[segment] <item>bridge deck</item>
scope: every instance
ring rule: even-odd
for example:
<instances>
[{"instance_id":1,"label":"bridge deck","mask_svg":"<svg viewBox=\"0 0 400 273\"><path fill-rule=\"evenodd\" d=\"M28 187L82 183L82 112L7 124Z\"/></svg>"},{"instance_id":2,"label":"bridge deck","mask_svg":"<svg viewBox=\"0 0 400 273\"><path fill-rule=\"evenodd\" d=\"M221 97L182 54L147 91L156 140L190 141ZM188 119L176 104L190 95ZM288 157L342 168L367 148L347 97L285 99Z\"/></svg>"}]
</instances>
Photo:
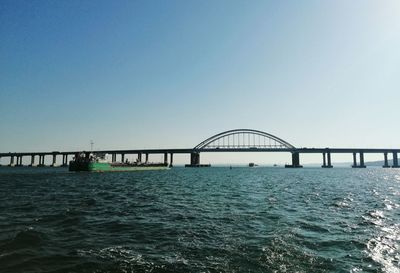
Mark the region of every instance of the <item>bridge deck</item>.
<instances>
[{"instance_id":1,"label":"bridge deck","mask_svg":"<svg viewBox=\"0 0 400 273\"><path fill-rule=\"evenodd\" d=\"M199 150L191 148L189 149L143 149L121 150L102 150L92 151L95 153L120 154L162 154L166 153L181 154L189 154L195 152L266 152L284 152L313 153L357 153L361 152L366 153L391 153L395 152L400 153L400 149L384 148L296 148L292 149L284 148L277 149L269 148L211 148ZM58 151L51 152L20 152L0 153L0 157L19 156L42 155L63 155L67 154L70 155L82 152L83 151L66 151L62 152Z\"/></svg>"}]
</instances>

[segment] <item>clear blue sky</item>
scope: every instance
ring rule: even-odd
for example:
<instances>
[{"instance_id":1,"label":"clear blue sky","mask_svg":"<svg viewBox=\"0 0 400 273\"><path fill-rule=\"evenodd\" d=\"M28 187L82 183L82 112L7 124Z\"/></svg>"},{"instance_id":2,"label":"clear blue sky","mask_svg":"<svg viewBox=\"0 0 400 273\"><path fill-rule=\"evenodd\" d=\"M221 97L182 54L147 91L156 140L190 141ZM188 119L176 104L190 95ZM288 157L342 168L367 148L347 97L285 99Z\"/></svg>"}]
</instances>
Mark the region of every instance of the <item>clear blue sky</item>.
<instances>
[{"instance_id":1,"label":"clear blue sky","mask_svg":"<svg viewBox=\"0 0 400 273\"><path fill-rule=\"evenodd\" d=\"M137 1L88 1L1 0L0 6L0 152L21 151L87 149L92 138L97 149L191 147L217 132L235 128L253 128L273 133L298 147L400 147L399 107L400 97L400 1L395 1ZM233 161L247 161L252 155L241 158L236 154ZM225 156L215 156L216 161L230 161Z\"/></svg>"}]
</instances>

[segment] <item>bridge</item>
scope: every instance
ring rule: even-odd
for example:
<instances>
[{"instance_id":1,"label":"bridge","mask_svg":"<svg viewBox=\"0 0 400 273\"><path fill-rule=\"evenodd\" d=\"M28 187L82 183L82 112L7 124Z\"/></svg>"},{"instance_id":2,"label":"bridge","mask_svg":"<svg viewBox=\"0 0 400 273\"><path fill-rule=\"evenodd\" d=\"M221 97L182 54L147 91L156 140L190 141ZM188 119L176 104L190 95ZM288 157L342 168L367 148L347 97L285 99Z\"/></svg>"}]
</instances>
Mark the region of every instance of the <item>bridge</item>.
<instances>
[{"instance_id":1,"label":"bridge","mask_svg":"<svg viewBox=\"0 0 400 273\"><path fill-rule=\"evenodd\" d=\"M282 152L291 154L291 164L285 165L288 168L301 168L300 159L301 154L322 154L322 168L332 168L331 155L335 153L345 153L353 155L353 168L365 168L364 154L383 154L384 168L399 168L398 159L398 153L400 153L400 149L380 148L298 148L278 137L262 131L250 129L234 129L217 134L206 139L194 147L185 149L144 149L122 150L100 150L92 151L93 153L106 154L111 155L111 162L117 162L117 155L124 162L127 155L136 155L139 162L148 162L150 154L159 154L164 155L164 163L169 164L172 168L174 154L190 154L190 163L185 166L190 167L200 167L207 166L200 163L200 154L208 152ZM68 158L74 156L83 151L54 151L52 152L18 152L0 153L0 158L9 158L9 164L6 166L23 166L23 157L30 157L30 164L27 166L45 166L45 157L49 155L52 159L50 166L57 166L57 159L62 157L62 166L68 166ZM388 158L390 154L393 159L393 163L390 167ZM91 152L85 152L88 157Z\"/></svg>"}]
</instances>

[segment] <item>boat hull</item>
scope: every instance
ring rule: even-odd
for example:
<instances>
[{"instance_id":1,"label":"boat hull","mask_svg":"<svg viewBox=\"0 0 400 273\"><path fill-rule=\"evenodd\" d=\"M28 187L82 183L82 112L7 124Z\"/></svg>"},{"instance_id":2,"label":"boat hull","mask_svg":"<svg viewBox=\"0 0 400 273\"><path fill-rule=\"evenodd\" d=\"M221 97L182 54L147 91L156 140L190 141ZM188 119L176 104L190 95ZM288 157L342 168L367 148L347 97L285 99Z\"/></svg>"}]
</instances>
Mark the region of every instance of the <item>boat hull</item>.
<instances>
[{"instance_id":1,"label":"boat hull","mask_svg":"<svg viewBox=\"0 0 400 273\"><path fill-rule=\"evenodd\" d=\"M96 172L120 172L133 171L156 170L165 170L170 168L166 165L161 164L157 165L136 165L118 164L114 164L99 162L79 162L71 161L69 165L69 171L73 171L77 172L81 171Z\"/></svg>"}]
</instances>

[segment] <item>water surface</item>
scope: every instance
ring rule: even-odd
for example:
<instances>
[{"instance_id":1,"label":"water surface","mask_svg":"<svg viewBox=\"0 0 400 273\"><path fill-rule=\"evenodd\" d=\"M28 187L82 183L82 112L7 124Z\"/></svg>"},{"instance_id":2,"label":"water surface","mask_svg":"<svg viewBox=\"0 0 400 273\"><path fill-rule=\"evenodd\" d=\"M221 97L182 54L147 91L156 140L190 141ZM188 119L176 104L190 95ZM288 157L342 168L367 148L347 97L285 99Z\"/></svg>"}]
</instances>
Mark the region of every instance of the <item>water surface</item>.
<instances>
[{"instance_id":1,"label":"water surface","mask_svg":"<svg viewBox=\"0 0 400 273\"><path fill-rule=\"evenodd\" d=\"M175 168L168 171L157 171L118 173L70 173L62 168L13 168L1 167L0 175L0 272L400 272L400 169L330 169L232 168L215 168L195 169Z\"/></svg>"}]
</instances>

